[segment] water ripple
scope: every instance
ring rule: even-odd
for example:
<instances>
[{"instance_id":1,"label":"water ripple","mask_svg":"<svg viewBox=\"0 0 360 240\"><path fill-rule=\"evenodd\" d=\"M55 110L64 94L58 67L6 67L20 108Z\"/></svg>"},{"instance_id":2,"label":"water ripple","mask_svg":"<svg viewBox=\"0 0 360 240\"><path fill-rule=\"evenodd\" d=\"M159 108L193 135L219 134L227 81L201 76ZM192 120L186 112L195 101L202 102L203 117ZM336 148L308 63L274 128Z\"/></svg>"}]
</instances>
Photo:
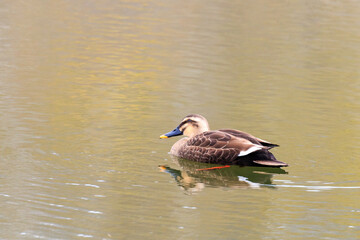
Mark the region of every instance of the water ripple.
<instances>
[{"instance_id":1,"label":"water ripple","mask_svg":"<svg viewBox=\"0 0 360 240\"><path fill-rule=\"evenodd\" d=\"M296 185L280 184L279 185L269 184L260 184L263 186L269 186L281 188L301 188L309 190L325 190L342 189L360 189L360 186L318 186L320 185L316 186Z\"/></svg>"}]
</instances>

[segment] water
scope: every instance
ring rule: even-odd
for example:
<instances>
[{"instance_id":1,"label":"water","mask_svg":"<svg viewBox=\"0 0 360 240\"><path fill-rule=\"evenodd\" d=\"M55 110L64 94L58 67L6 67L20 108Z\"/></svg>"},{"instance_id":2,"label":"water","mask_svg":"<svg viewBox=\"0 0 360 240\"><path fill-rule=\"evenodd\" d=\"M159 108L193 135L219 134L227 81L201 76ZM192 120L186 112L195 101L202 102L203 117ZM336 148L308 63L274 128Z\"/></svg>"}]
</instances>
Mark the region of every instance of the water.
<instances>
[{"instance_id":1,"label":"water","mask_svg":"<svg viewBox=\"0 0 360 240\"><path fill-rule=\"evenodd\" d=\"M358 165L360 127L360 71L360 4L355 1L340 2L328 1L247 1L233 2L211 1L53 1L45 3L40 1L3 1L0 5L0 207L0 239L293 239L358 239L360 235L360 169ZM159 140L160 135L173 129L186 114L197 113L206 116L212 129L236 128L281 145L272 151L278 159L291 165L285 169L243 168L234 167L207 171L197 171L210 166L170 157L167 152L177 139Z\"/></svg>"}]
</instances>

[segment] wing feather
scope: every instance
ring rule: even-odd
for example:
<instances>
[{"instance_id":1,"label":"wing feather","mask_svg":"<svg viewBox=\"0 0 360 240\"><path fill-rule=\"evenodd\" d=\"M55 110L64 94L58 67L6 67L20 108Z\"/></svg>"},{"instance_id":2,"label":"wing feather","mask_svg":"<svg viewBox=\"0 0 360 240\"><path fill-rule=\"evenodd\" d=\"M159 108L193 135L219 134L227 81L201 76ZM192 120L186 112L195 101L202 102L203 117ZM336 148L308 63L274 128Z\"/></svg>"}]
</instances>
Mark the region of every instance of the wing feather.
<instances>
[{"instance_id":1,"label":"wing feather","mask_svg":"<svg viewBox=\"0 0 360 240\"><path fill-rule=\"evenodd\" d=\"M233 129L220 129L222 130L218 130L218 131L227 133L233 136L246 139L255 144L257 144L269 147L270 148L277 147L280 145L274 144L272 143L262 139L256 137L248 133Z\"/></svg>"},{"instance_id":2,"label":"wing feather","mask_svg":"<svg viewBox=\"0 0 360 240\"><path fill-rule=\"evenodd\" d=\"M266 147L253 143L247 139L235 137L225 132L217 131L209 131L195 136L188 140L187 142L180 152L180 157L181 157L195 161L213 163L221 163L228 164L235 161L238 156L243 156L251 153L258 150L263 149L267 149Z\"/></svg>"}]
</instances>

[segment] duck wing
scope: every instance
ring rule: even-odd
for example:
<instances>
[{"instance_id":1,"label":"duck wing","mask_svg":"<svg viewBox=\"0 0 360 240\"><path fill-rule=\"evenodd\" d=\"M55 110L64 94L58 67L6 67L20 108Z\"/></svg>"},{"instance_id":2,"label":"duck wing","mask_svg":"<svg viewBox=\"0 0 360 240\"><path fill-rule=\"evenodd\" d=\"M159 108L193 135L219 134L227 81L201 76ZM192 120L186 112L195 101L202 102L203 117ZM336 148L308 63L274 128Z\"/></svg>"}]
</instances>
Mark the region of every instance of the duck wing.
<instances>
[{"instance_id":1,"label":"duck wing","mask_svg":"<svg viewBox=\"0 0 360 240\"><path fill-rule=\"evenodd\" d=\"M179 152L181 157L195 161L202 162L224 164L237 164L238 157L245 156L256 151L263 149L268 149L268 147L263 146L259 144L255 144L248 140L244 138L239 138L231 135L225 132L219 131L208 131L197 135L189 139Z\"/></svg>"},{"instance_id":2,"label":"duck wing","mask_svg":"<svg viewBox=\"0 0 360 240\"><path fill-rule=\"evenodd\" d=\"M217 130L219 131L227 133L238 138L242 138L246 139L255 144L257 144L268 147L270 149L274 147L279 147L279 145L275 144L272 143L262 139L256 137L248 133L233 129L220 129L222 130Z\"/></svg>"}]
</instances>

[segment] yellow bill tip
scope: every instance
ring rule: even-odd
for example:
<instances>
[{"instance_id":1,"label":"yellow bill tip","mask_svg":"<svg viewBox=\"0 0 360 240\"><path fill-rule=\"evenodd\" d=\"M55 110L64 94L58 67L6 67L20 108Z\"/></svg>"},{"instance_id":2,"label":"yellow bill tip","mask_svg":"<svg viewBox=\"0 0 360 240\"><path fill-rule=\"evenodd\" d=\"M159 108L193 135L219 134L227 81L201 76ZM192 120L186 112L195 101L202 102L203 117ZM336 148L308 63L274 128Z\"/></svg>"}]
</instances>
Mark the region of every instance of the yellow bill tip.
<instances>
[{"instance_id":1,"label":"yellow bill tip","mask_svg":"<svg viewBox=\"0 0 360 240\"><path fill-rule=\"evenodd\" d=\"M169 138L167 136L163 135L162 136L161 134L160 139Z\"/></svg>"}]
</instances>

